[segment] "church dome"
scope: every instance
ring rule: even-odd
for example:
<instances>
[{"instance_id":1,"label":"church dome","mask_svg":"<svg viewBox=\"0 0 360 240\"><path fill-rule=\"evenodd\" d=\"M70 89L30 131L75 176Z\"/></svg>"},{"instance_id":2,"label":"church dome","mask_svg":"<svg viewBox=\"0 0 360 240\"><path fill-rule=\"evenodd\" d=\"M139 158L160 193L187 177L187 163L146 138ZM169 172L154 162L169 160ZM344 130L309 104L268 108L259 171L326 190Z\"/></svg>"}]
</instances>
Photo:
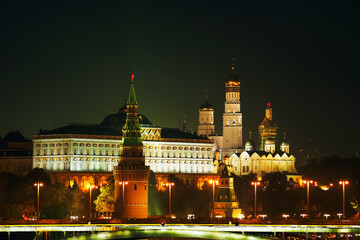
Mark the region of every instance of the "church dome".
<instances>
[{"instance_id":1,"label":"church dome","mask_svg":"<svg viewBox=\"0 0 360 240\"><path fill-rule=\"evenodd\" d=\"M255 149L255 145L254 141L250 140L248 140L245 144L245 150L248 151L253 151Z\"/></svg>"},{"instance_id":2,"label":"church dome","mask_svg":"<svg viewBox=\"0 0 360 240\"><path fill-rule=\"evenodd\" d=\"M214 110L213 106L207 101L205 101L205 103L200 106L199 109L202 110Z\"/></svg>"},{"instance_id":3,"label":"church dome","mask_svg":"<svg viewBox=\"0 0 360 240\"><path fill-rule=\"evenodd\" d=\"M117 129L117 128L122 129L122 127L125 123L126 122L127 114L124 112L118 112L118 113L107 115L104 119L100 124L101 125L105 125L110 126ZM147 117L141 114L138 114L139 118L139 123L142 125L152 125L152 124L148 119Z\"/></svg>"},{"instance_id":4,"label":"church dome","mask_svg":"<svg viewBox=\"0 0 360 240\"><path fill-rule=\"evenodd\" d=\"M268 139L265 141L265 145L269 145L274 144L274 140L272 139Z\"/></svg>"},{"instance_id":5,"label":"church dome","mask_svg":"<svg viewBox=\"0 0 360 240\"><path fill-rule=\"evenodd\" d=\"M289 147L289 145L288 141L284 140L281 144L280 147Z\"/></svg>"},{"instance_id":6,"label":"church dome","mask_svg":"<svg viewBox=\"0 0 360 240\"><path fill-rule=\"evenodd\" d=\"M239 79L234 72L227 78L226 84L225 82L225 85L229 87L230 86L240 86L240 81Z\"/></svg>"}]
</instances>

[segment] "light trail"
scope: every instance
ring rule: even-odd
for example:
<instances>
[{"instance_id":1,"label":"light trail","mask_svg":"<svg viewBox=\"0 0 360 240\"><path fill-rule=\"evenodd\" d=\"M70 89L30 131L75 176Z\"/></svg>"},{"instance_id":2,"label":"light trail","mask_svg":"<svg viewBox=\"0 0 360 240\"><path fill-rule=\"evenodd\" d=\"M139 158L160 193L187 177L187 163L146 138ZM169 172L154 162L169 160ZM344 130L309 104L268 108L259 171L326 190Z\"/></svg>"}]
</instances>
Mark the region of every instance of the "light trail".
<instances>
[{"instance_id":1,"label":"light trail","mask_svg":"<svg viewBox=\"0 0 360 240\"><path fill-rule=\"evenodd\" d=\"M169 224L162 226L159 224L47 224L43 225L0 225L0 232L37 232L42 231L81 232L104 232L127 231L160 230L167 231L171 230L174 231L207 232L223 232L246 233L272 233L276 232L293 233L331 233L360 233L360 225L254 225L241 225L237 226L233 225L199 224Z\"/></svg>"}]
</instances>

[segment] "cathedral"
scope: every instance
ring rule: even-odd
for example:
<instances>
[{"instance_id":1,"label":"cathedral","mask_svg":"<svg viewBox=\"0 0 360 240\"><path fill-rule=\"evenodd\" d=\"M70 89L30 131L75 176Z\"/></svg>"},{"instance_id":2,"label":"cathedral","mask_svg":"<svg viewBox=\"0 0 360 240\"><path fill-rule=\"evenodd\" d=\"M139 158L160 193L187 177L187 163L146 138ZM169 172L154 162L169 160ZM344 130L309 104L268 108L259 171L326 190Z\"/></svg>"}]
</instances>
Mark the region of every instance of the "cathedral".
<instances>
[{"instance_id":1,"label":"cathedral","mask_svg":"<svg viewBox=\"0 0 360 240\"><path fill-rule=\"evenodd\" d=\"M242 130L243 129L240 96L240 81L238 77L235 73L235 68L233 64L231 74L225 82L225 110L223 114L223 124L222 128L223 132L222 136L215 135L214 114L214 107L206 100L204 104L200 106L199 113L199 118L198 135L205 136L215 141L214 164L214 172L220 172L220 167L221 163L225 164L230 172L239 176L253 173L260 177L265 173L276 172L283 172L287 173L289 179L299 182L301 178L297 173L295 166L295 158L290 152L289 143L286 141L284 132L284 138L279 148L276 148L276 141L278 128L273 119L272 114L272 108L270 103L268 103L265 112L265 118L260 124L258 129L260 142L257 150L254 142L251 138L251 132L248 140L243 147Z\"/></svg>"}]
</instances>

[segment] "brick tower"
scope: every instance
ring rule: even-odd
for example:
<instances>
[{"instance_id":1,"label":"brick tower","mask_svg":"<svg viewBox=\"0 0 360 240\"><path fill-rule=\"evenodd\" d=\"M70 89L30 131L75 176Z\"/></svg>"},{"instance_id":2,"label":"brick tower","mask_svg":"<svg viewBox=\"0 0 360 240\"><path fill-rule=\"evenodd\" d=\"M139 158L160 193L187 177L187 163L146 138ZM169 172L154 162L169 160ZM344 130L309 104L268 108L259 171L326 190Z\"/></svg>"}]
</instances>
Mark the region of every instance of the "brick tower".
<instances>
[{"instance_id":1,"label":"brick tower","mask_svg":"<svg viewBox=\"0 0 360 240\"><path fill-rule=\"evenodd\" d=\"M134 83L134 75L132 75L132 81L127 106L127 117L126 122L123 128L123 132L122 141L118 166L114 167L113 171L115 182L115 212L119 218L148 218L148 181L150 170L149 166L145 166L145 158L143 155L143 146L141 138L141 129L139 124L138 111L138 106L136 98Z\"/></svg>"}]
</instances>

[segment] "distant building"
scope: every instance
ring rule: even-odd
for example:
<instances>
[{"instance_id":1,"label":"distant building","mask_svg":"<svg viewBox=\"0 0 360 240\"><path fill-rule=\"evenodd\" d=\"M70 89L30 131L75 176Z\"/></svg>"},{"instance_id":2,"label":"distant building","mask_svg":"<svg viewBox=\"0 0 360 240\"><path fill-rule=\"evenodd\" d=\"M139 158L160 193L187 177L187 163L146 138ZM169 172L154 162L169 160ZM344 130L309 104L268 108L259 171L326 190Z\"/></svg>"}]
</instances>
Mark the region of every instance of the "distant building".
<instances>
[{"instance_id":1,"label":"distant building","mask_svg":"<svg viewBox=\"0 0 360 240\"><path fill-rule=\"evenodd\" d=\"M225 110L223 114L223 136L209 136L209 138L214 139L216 144L216 148L220 151L221 159L228 157L235 153L240 153L243 151L242 142L242 118L240 98L240 81L235 72L235 67L236 66L232 65L232 72L225 83Z\"/></svg>"},{"instance_id":2,"label":"distant building","mask_svg":"<svg viewBox=\"0 0 360 240\"><path fill-rule=\"evenodd\" d=\"M199 109L199 116L198 135L201 136L206 137L210 136L215 135L214 113L214 109L212 105L207 101L207 98L206 97L205 103L200 106Z\"/></svg>"},{"instance_id":3,"label":"distant building","mask_svg":"<svg viewBox=\"0 0 360 240\"><path fill-rule=\"evenodd\" d=\"M4 138L0 139L0 172L11 172L17 174L25 174L32 170L32 141L27 139L18 131L10 131Z\"/></svg>"},{"instance_id":4,"label":"distant building","mask_svg":"<svg viewBox=\"0 0 360 240\"><path fill-rule=\"evenodd\" d=\"M272 109L269 102L265 112L265 118L259 126L260 143L259 150L256 150L254 141L250 138L245 145L245 151L231 155L229 159L229 164L231 167L231 171L238 175L246 175L252 173L261 176L266 173L277 172L285 172L295 176L297 172L295 166L295 157L290 152L290 147L284 136L284 139L277 150L276 147L277 127L272 118Z\"/></svg>"}]
</instances>

